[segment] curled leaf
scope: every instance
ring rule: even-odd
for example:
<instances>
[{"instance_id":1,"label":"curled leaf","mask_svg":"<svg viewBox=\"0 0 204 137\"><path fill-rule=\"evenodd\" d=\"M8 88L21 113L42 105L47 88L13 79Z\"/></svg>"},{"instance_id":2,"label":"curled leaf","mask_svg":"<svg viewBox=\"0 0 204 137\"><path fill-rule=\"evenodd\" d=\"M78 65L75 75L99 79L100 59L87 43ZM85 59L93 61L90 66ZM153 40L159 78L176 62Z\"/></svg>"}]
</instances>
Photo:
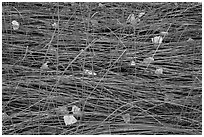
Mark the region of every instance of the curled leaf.
<instances>
[{"instance_id":1,"label":"curled leaf","mask_svg":"<svg viewBox=\"0 0 204 137\"><path fill-rule=\"evenodd\" d=\"M152 37L152 42L156 44L161 44L163 39L161 36L157 36L153 38Z\"/></svg>"},{"instance_id":2,"label":"curled leaf","mask_svg":"<svg viewBox=\"0 0 204 137\"><path fill-rule=\"evenodd\" d=\"M147 57L149 58L145 58L143 61L144 64L149 64L153 62L154 60L154 58L152 57Z\"/></svg>"},{"instance_id":3,"label":"curled leaf","mask_svg":"<svg viewBox=\"0 0 204 137\"><path fill-rule=\"evenodd\" d=\"M15 20L13 20L11 24L12 24L13 30L15 30L19 29L20 24Z\"/></svg>"},{"instance_id":4,"label":"curled leaf","mask_svg":"<svg viewBox=\"0 0 204 137\"><path fill-rule=\"evenodd\" d=\"M125 123L129 123L130 121L130 114L128 113L123 115L122 116L122 117Z\"/></svg>"},{"instance_id":5,"label":"curled leaf","mask_svg":"<svg viewBox=\"0 0 204 137\"><path fill-rule=\"evenodd\" d=\"M77 122L77 119L72 115L65 115L64 118L65 125L71 125Z\"/></svg>"},{"instance_id":6,"label":"curled leaf","mask_svg":"<svg viewBox=\"0 0 204 137\"><path fill-rule=\"evenodd\" d=\"M155 74L156 74L160 75L163 74L163 69L161 68L159 68L155 70Z\"/></svg>"},{"instance_id":7,"label":"curled leaf","mask_svg":"<svg viewBox=\"0 0 204 137\"><path fill-rule=\"evenodd\" d=\"M75 105L72 106L72 111L75 116L80 117L82 116L82 112L80 108Z\"/></svg>"}]
</instances>

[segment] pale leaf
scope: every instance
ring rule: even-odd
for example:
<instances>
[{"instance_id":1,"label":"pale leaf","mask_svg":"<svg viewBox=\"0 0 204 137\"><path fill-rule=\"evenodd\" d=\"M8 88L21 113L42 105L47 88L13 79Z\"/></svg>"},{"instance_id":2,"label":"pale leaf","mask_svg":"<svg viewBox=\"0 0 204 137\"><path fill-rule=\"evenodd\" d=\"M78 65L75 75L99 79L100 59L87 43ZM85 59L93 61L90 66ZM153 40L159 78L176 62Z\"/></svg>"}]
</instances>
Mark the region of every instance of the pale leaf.
<instances>
[{"instance_id":1,"label":"pale leaf","mask_svg":"<svg viewBox=\"0 0 204 137\"><path fill-rule=\"evenodd\" d=\"M91 20L90 21L93 26L98 26L99 24L97 20L93 19Z\"/></svg>"},{"instance_id":2,"label":"pale leaf","mask_svg":"<svg viewBox=\"0 0 204 137\"><path fill-rule=\"evenodd\" d=\"M160 34L166 36L164 35L168 35L168 32L163 31L161 32L160 33Z\"/></svg>"},{"instance_id":3,"label":"pale leaf","mask_svg":"<svg viewBox=\"0 0 204 137\"><path fill-rule=\"evenodd\" d=\"M9 117L6 113L2 113L2 121L6 121L6 120L10 119L10 115Z\"/></svg>"},{"instance_id":4,"label":"pale leaf","mask_svg":"<svg viewBox=\"0 0 204 137\"><path fill-rule=\"evenodd\" d=\"M77 122L77 119L72 115L65 115L64 118L65 125L71 125Z\"/></svg>"},{"instance_id":5,"label":"pale leaf","mask_svg":"<svg viewBox=\"0 0 204 137\"><path fill-rule=\"evenodd\" d=\"M48 65L46 64L50 62L49 61L48 61L42 65L40 69L43 70L49 69Z\"/></svg>"},{"instance_id":6,"label":"pale leaf","mask_svg":"<svg viewBox=\"0 0 204 137\"><path fill-rule=\"evenodd\" d=\"M163 69L161 68L159 68L155 70L155 74L159 74L157 75L163 74Z\"/></svg>"},{"instance_id":7,"label":"pale leaf","mask_svg":"<svg viewBox=\"0 0 204 137\"><path fill-rule=\"evenodd\" d=\"M139 19L140 18L145 15L145 12L142 12L138 14Z\"/></svg>"},{"instance_id":8,"label":"pale leaf","mask_svg":"<svg viewBox=\"0 0 204 137\"><path fill-rule=\"evenodd\" d=\"M133 13L129 15L127 19L127 22L131 22L131 21L135 20L135 15Z\"/></svg>"},{"instance_id":9,"label":"pale leaf","mask_svg":"<svg viewBox=\"0 0 204 137\"><path fill-rule=\"evenodd\" d=\"M56 22L55 21L52 25L53 28L57 28L58 26Z\"/></svg>"},{"instance_id":10,"label":"pale leaf","mask_svg":"<svg viewBox=\"0 0 204 137\"><path fill-rule=\"evenodd\" d=\"M84 73L88 75L98 75L96 73L89 70L84 70Z\"/></svg>"},{"instance_id":11,"label":"pale leaf","mask_svg":"<svg viewBox=\"0 0 204 137\"><path fill-rule=\"evenodd\" d=\"M12 24L13 30L15 30L19 29L20 24L15 20L13 20L11 24Z\"/></svg>"},{"instance_id":12,"label":"pale leaf","mask_svg":"<svg viewBox=\"0 0 204 137\"><path fill-rule=\"evenodd\" d=\"M131 62L131 66L135 66L136 65L135 61L132 60Z\"/></svg>"},{"instance_id":13,"label":"pale leaf","mask_svg":"<svg viewBox=\"0 0 204 137\"><path fill-rule=\"evenodd\" d=\"M162 43L163 38L161 36L157 36L153 38L152 37L152 42L156 44L158 44Z\"/></svg>"},{"instance_id":14,"label":"pale leaf","mask_svg":"<svg viewBox=\"0 0 204 137\"><path fill-rule=\"evenodd\" d=\"M59 112L63 113L67 113L68 111L66 106L59 106L58 109Z\"/></svg>"},{"instance_id":15,"label":"pale leaf","mask_svg":"<svg viewBox=\"0 0 204 137\"><path fill-rule=\"evenodd\" d=\"M186 41L190 42L191 41L195 41L191 38L190 38Z\"/></svg>"},{"instance_id":16,"label":"pale leaf","mask_svg":"<svg viewBox=\"0 0 204 137\"><path fill-rule=\"evenodd\" d=\"M105 6L101 3L100 2L98 6L101 7Z\"/></svg>"},{"instance_id":17,"label":"pale leaf","mask_svg":"<svg viewBox=\"0 0 204 137\"><path fill-rule=\"evenodd\" d=\"M78 117L82 116L82 112L80 108L75 105L72 106L72 111L74 115Z\"/></svg>"},{"instance_id":18,"label":"pale leaf","mask_svg":"<svg viewBox=\"0 0 204 137\"><path fill-rule=\"evenodd\" d=\"M126 22L131 24L134 25L141 20L137 18L136 20L134 13L133 15L133 13L129 15Z\"/></svg>"},{"instance_id":19,"label":"pale leaf","mask_svg":"<svg viewBox=\"0 0 204 137\"><path fill-rule=\"evenodd\" d=\"M125 123L129 123L130 121L130 114L128 113L123 115L122 116L122 117Z\"/></svg>"},{"instance_id":20,"label":"pale leaf","mask_svg":"<svg viewBox=\"0 0 204 137\"><path fill-rule=\"evenodd\" d=\"M174 100L174 95L170 93L166 93L164 99L165 102L170 102Z\"/></svg>"},{"instance_id":21,"label":"pale leaf","mask_svg":"<svg viewBox=\"0 0 204 137\"><path fill-rule=\"evenodd\" d=\"M143 61L144 64L149 64L153 62L154 60L154 58L152 57L147 57L149 58L145 58Z\"/></svg>"},{"instance_id":22,"label":"pale leaf","mask_svg":"<svg viewBox=\"0 0 204 137\"><path fill-rule=\"evenodd\" d=\"M82 110L81 109L75 105L74 106L73 104L72 109L73 114L74 112L78 112Z\"/></svg>"},{"instance_id":23,"label":"pale leaf","mask_svg":"<svg viewBox=\"0 0 204 137\"><path fill-rule=\"evenodd\" d=\"M48 51L51 52L56 52L57 50L55 47L51 46L50 46Z\"/></svg>"}]
</instances>

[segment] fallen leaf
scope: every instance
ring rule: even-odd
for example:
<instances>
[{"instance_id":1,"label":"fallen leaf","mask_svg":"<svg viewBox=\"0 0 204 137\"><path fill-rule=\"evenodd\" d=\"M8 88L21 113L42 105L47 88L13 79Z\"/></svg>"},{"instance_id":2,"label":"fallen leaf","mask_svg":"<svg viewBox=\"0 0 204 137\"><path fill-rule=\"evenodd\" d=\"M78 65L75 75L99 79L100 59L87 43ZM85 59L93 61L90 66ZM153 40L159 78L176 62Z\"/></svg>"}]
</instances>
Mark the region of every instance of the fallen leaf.
<instances>
[{"instance_id":1,"label":"fallen leaf","mask_svg":"<svg viewBox=\"0 0 204 137\"><path fill-rule=\"evenodd\" d=\"M78 4L75 2L70 2L71 6L76 6Z\"/></svg>"},{"instance_id":2,"label":"fallen leaf","mask_svg":"<svg viewBox=\"0 0 204 137\"><path fill-rule=\"evenodd\" d=\"M101 3L100 2L98 6L101 7L105 6Z\"/></svg>"},{"instance_id":3,"label":"fallen leaf","mask_svg":"<svg viewBox=\"0 0 204 137\"><path fill-rule=\"evenodd\" d=\"M152 57L147 57L149 58L145 58L143 61L144 64L149 64L153 62L154 60L154 58Z\"/></svg>"},{"instance_id":4,"label":"fallen leaf","mask_svg":"<svg viewBox=\"0 0 204 137\"><path fill-rule=\"evenodd\" d=\"M77 119L72 115L65 115L64 118L65 125L71 125L77 122Z\"/></svg>"},{"instance_id":5,"label":"fallen leaf","mask_svg":"<svg viewBox=\"0 0 204 137\"><path fill-rule=\"evenodd\" d=\"M78 112L82 110L81 109L75 105L74 106L73 104L72 109L73 114L74 112Z\"/></svg>"},{"instance_id":6,"label":"fallen leaf","mask_svg":"<svg viewBox=\"0 0 204 137\"><path fill-rule=\"evenodd\" d=\"M161 44L163 39L161 36L157 36L153 38L152 37L152 42L156 44Z\"/></svg>"},{"instance_id":7,"label":"fallen leaf","mask_svg":"<svg viewBox=\"0 0 204 137\"><path fill-rule=\"evenodd\" d=\"M129 23L134 20L135 20L135 17L133 13L129 15L127 19L127 23L128 21Z\"/></svg>"},{"instance_id":8,"label":"fallen leaf","mask_svg":"<svg viewBox=\"0 0 204 137\"><path fill-rule=\"evenodd\" d=\"M168 35L168 32L163 31L161 32L160 33L160 34L165 36Z\"/></svg>"},{"instance_id":9,"label":"fallen leaf","mask_svg":"<svg viewBox=\"0 0 204 137\"><path fill-rule=\"evenodd\" d=\"M169 93L166 93L164 99L165 102L168 102L173 101L174 97L174 95Z\"/></svg>"},{"instance_id":10,"label":"fallen leaf","mask_svg":"<svg viewBox=\"0 0 204 137\"><path fill-rule=\"evenodd\" d=\"M51 46L50 46L48 51L51 52L56 52L57 50L55 47Z\"/></svg>"},{"instance_id":11,"label":"fallen leaf","mask_svg":"<svg viewBox=\"0 0 204 137\"><path fill-rule=\"evenodd\" d=\"M88 75L98 75L96 73L89 70L84 70L84 73Z\"/></svg>"},{"instance_id":12,"label":"fallen leaf","mask_svg":"<svg viewBox=\"0 0 204 137\"><path fill-rule=\"evenodd\" d=\"M163 74L163 69L161 68L159 68L155 70L155 74L159 74L157 75Z\"/></svg>"},{"instance_id":13,"label":"fallen leaf","mask_svg":"<svg viewBox=\"0 0 204 137\"><path fill-rule=\"evenodd\" d=\"M117 23L116 21L117 25L123 25L125 23L121 23L118 18L117 20L116 18Z\"/></svg>"},{"instance_id":14,"label":"fallen leaf","mask_svg":"<svg viewBox=\"0 0 204 137\"><path fill-rule=\"evenodd\" d=\"M9 117L6 113L2 113L2 121L6 121L6 120L10 119L10 115Z\"/></svg>"},{"instance_id":15,"label":"fallen leaf","mask_svg":"<svg viewBox=\"0 0 204 137\"><path fill-rule=\"evenodd\" d=\"M129 23L133 25L136 25L138 21L139 23L140 19L136 18L138 19L136 19L134 14L133 13L129 15L127 19L126 23Z\"/></svg>"},{"instance_id":16,"label":"fallen leaf","mask_svg":"<svg viewBox=\"0 0 204 137\"><path fill-rule=\"evenodd\" d=\"M81 109L75 105L72 106L72 111L74 115L74 116L81 117L83 115Z\"/></svg>"},{"instance_id":17,"label":"fallen leaf","mask_svg":"<svg viewBox=\"0 0 204 137\"><path fill-rule=\"evenodd\" d=\"M63 113L67 113L68 111L66 106L59 106L58 109L59 112Z\"/></svg>"},{"instance_id":18,"label":"fallen leaf","mask_svg":"<svg viewBox=\"0 0 204 137\"><path fill-rule=\"evenodd\" d=\"M123 115L122 116L122 117L125 123L129 123L130 121L130 114L128 113Z\"/></svg>"},{"instance_id":19,"label":"fallen leaf","mask_svg":"<svg viewBox=\"0 0 204 137\"><path fill-rule=\"evenodd\" d=\"M43 64L40 68L42 70L44 70L49 69L48 65L46 64L50 62L48 61L47 61L47 62Z\"/></svg>"},{"instance_id":20,"label":"fallen leaf","mask_svg":"<svg viewBox=\"0 0 204 137\"><path fill-rule=\"evenodd\" d=\"M136 65L135 61L132 60L131 62L131 66L135 66Z\"/></svg>"},{"instance_id":21,"label":"fallen leaf","mask_svg":"<svg viewBox=\"0 0 204 137\"><path fill-rule=\"evenodd\" d=\"M191 38L190 38L186 41L190 42L191 41L195 41Z\"/></svg>"},{"instance_id":22,"label":"fallen leaf","mask_svg":"<svg viewBox=\"0 0 204 137\"><path fill-rule=\"evenodd\" d=\"M145 15L145 12L142 12L138 14L139 19L140 18Z\"/></svg>"},{"instance_id":23,"label":"fallen leaf","mask_svg":"<svg viewBox=\"0 0 204 137\"><path fill-rule=\"evenodd\" d=\"M91 20L90 21L93 26L98 26L98 24L99 24L97 20L93 19Z\"/></svg>"},{"instance_id":24,"label":"fallen leaf","mask_svg":"<svg viewBox=\"0 0 204 137\"><path fill-rule=\"evenodd\" d=\"M178 5L178 2L174 2L174 4L177 8Z\"/></svg>"},{"instance_id":25,"label":"fallen leaf","mask_svg":"<svg viewBox=\"0 0 204 137\"><path fill-rule=\"evenodd\" d=\"M15 20L13 20L11 24L12 24L13 30L15 30L19 29L20 24Z\"/></svg>"},{"instance_id":26,"label":"fallen leaf","mask_svg":"<svg viewBox=\"0 0 204 137\"><path fill-rule=\"evenodd\" d=\"M52 25L53 28L57 28L58 26L56 22L55 21Z\"/></svg>"}]
</instances>

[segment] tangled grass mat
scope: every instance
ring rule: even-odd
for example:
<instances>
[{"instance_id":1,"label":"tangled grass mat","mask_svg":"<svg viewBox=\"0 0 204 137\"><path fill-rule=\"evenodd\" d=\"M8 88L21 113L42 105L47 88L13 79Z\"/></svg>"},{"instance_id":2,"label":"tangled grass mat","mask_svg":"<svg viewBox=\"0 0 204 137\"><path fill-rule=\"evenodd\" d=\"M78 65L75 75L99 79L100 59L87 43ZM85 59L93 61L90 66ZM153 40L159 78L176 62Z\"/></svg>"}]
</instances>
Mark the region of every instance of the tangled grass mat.
<instances>
[{"instance_id":1,"label":"tangled grass mat","mask_svg":"<svg viewBox=\"0 0 204 137\"><path fill-rule=\"evenodd\" d=\"M2 7L2 117L2 131L4 135L23 134L31 135L98 134L129 134L164 135L168 134L185 135L202 134L202 11L202 3L86 3L13 3L3 2ZM76 118L76 122L65 124L64 115L73 115L72 106L77 106L80 110L81 115ZM158 35L163 38L162 43L156 44L151 40ZM143 61L152 56L154 60L146 65ZM134 24L128 19L135 17ZM16 27L12 24L14 20L18 23ZM160 68L164 72L155 73Z\"/></svg>"}]
</instances>

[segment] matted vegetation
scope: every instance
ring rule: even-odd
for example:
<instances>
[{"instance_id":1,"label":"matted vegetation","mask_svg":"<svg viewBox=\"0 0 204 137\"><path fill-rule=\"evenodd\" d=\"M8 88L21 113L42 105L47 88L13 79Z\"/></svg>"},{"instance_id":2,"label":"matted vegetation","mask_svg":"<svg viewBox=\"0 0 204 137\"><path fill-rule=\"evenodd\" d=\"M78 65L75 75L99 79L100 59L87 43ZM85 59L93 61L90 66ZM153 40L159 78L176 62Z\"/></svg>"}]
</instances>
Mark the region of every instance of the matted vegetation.
<instances>
[{"instance_id":1,"label":"matted vegetation","mask_svg":"<svg viewBox=\"0 0 204 137\"><path fill-rule=\"evenodd\" d=\"M202 128L202 8L201 3L79 3L7 3L2 3L2 84L3 134L33 134L38 135L53 134L57 135L62 134L179 134L202 134ZM83 114L77 118L78 122L66 126L63 119L64 113L59 112L62 107L70 114L73 105L78 106ZM131 13L137 17L140 12L146 12L135 24L127 23L126 19ZM156 36L162 36L163 40L160 46L153 43L151 39ZM20 23L19 29L13 30L11 23L14 19ZM153 56L154 60L149 64L144 64L143 60ZM159 68L163 69L163 74L155 74L155 70ZM162 32L167 32L164 36ZM131 65L132 60L135 64Z\"/></svg>"}]
</instances>

